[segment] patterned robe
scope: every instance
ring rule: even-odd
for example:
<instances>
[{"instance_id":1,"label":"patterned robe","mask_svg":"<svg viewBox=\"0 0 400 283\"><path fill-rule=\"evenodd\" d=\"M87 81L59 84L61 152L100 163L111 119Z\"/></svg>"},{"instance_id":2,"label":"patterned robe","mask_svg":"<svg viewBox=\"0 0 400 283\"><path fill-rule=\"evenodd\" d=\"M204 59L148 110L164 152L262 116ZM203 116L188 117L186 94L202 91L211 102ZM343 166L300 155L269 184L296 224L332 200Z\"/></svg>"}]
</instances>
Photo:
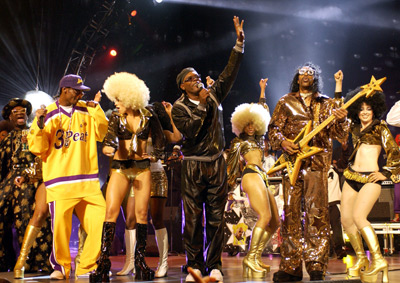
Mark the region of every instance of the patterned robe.
<instances>
[{"instance_id":1,"label":"patterned robe","mask_svg":"<svg viewBox=\"0 0 400 283\"><path fill-rule=\"evenodd\" d=\"M33 214L35 207L35 193L42 180L35 180L32 182L25 183L19 188L14 184L14 180L17 176L21 176L26 168L30 168L33 164L35 160L35 156L28 151L28 145L21 142L23 130L15 129L4 139L0 146L0 170L1 174L0 193L0 268L3 272L10 267L6 260L8 256L6 253L10 251L3 240L8 227L13 224L17 232L19 248L21 247L26 228ZM48 272L52 271L49 260L52 244L52 235L50 223L50 217L48 217L31 249L28 260L25 266L27 272L43 271Z\"/></svg>"}]
</instances>

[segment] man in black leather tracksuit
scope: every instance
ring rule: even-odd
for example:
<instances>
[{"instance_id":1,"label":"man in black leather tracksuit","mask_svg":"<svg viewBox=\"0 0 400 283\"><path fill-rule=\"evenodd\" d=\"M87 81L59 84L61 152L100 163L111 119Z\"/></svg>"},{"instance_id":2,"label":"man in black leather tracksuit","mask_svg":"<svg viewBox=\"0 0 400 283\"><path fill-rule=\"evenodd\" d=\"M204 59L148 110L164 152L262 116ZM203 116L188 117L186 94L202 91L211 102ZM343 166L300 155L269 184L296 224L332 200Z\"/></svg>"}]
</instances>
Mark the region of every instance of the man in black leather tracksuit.
<instances>
[{"instance_id":1,"label":"man in black leather tracksuit","mask_svg":"<svg viewBox=\"0 0 400 283\"><path fill-rule=\"evenodd\" d=\"M185 215L184 241L187 257L187 266L193 268L198 274L207 272L219 281L223 281L221 257L223 245L223 234L224 222L223 217L227 194L226 164L222 154L225 144L223 131L222 108L220 104L227 96L236 78L244 50L244 42L243 21L239 23L239 17L233 18L237 35L237 41L232 51L227 65L213 85L208 89L203 88L200 76L193 68L184 68L177 77L178 88L183 92L182 96L175 102L172 111L173 120L176 126L183 136L182 152L184 156L182 167L182 176L181 191ZM203 203L205 208L206 246L207 254L206 261L203 257ZM191 274L186 277L186 282L195 282Z\"/></svg>"}]
</instances>

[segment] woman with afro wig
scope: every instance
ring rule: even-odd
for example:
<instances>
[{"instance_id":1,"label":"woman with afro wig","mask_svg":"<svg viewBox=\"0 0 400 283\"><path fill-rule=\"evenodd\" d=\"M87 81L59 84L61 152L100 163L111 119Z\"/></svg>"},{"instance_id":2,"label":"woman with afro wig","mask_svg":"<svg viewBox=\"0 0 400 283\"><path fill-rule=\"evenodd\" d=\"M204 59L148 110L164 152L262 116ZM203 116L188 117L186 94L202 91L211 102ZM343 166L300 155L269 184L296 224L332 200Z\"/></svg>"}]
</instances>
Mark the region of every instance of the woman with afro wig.
<instances>
[{"instance_id":1,"label":"woman with afro wig","mask_svg":"<svg viewBox=\"0 0 400 283\"><path fill-rule=\"evenodd\" d=\"M253 230L252 234L250 247L246 256L243 260L243 277L263 278L270 271L270 267L261 261L261 255L264 249L279 225L280 221L277 206L273 194L268 188L267 173L263 170L264 144L264 138L270 118L269 108L265 103L265 89L268 79L261 79L259 83L261 90L259 104L247 103L237 106L231 118L232 131L238 136L232 140L230 149L227 160L228 179L228 183L231 187L235 186L237 178L241 176L241 188L247 194L251 206L258 215L258 220ZM246 164L242 171L240 168L240 157L244 159Z\"/></svg>"},{"instance_id":2,"label":"woman with afro wig","mask_svg":"<svg viewBox=\"0 0 400 283\"><path fill-rule=\"evenodd\" d=\"M159 120L146 107L150 98L149 90L144 82L133 74L122 72L110 76L104 83L103 89L108 98L115 103L117 111L113 112L109 120L108 131L103 143L103 153L112 158L110 174L106 195L106 215L103 230L101 252L97 270L90 275L90 282L109 282L109 271L111 267L109 256L115 232L116 221L120 211L120 207L129 190L133 187L135 197L127 199L134 202L134 212L136 220L135 279L154 280L154 271L149 268L145 261L145 253L147 233L147 214L150 196L151 182L150 162L160 159L164 151L165 140ZM147 141L151 132L153 140L153 151L151 155L146 153Z\"/></svg>"},{"instance_id":3,"label":"woman with afro wig","mask_svg":"<svg viewBox=\"0 0 400 283\"><path fill-rule=\"evenodd\" d=\"M354 150L349 159L349 166L344 170L345 181L342 192L341 203L342 216L341 221L357 257L355 264L347 270L348 276L361 276L362 282L376 282L378 274L383 271L382 282L388 282L388 263L382 256L377 236L367 217L371 211L380 194L382 181L390 179L397 184L400 180L399 176L400 170L400 151L385 121L379 120L386 110L385 95L381 92L377 92L371 96L358 98L348 109L348 116L352 121L350 129L354 146ZM378 160L382 147L388 156L386 165L380 172ZM364 251L362 239L367 243L371 256L371 265ZM359 92L360 88L348 93L346 97L346 102Z\"/></svg>"},{"instance_id":4,"label":"woman with afro wig","mask_svg":"<svg viewBox=\"0 0 400 283\"><path fill-rule=\"evenodd\" d=\"M155 272L155 278L166 277L168 269L168 237L167 230L164 223L164 210L168 195L168 180L162 163L160 159L155 161L151 159L150 167L152 182L151 180L150 209L150 215L155 233L155 237L159 253L159 261L158 266ZM127 275L131 273L135 273L135 262L134 253L136 242L136 223L134 193L131 189L125 205L123 204L126 227L125 232L126 260L123 268L116 275ZM164 101L162 102L154 102L146 107L158 119L161 124L166 143L178 143L181 139L181 135L172 121L171 113L172 107L171 103ZM150 156L153 151L153 145L152 132L147 141L147 152Z\"/></svg>"}]
</instances>

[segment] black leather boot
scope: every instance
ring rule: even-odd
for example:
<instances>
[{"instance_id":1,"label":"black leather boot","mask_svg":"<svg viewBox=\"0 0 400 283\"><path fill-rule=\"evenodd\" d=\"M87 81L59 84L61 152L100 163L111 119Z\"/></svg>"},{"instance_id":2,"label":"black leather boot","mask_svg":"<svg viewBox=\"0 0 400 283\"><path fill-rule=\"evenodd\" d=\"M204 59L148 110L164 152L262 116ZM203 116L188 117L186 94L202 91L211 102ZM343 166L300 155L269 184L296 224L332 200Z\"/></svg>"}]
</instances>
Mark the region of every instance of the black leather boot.
<instances>
[{"instance_id":1,"label":"black leather boot","mask_svg":"<svg viewBox=\"0 0 400 283\"><path fill-rule=\"evenodd\" d=\"M145 261L145 253L147 234L147 225L145 224L141 224L137 223L136 234L137 232L136 238L137 240L135 252L135 268L136 272L135 279L148 280L153 280L155 275L154 271L150 269L147 265Z\"/></svg>"},{"instance_id":2,"label":"black leather boot","mask_svg":"<svg viewBox=\"0 0 400 283\"><path fill-rule=\"evenodd\" d=\"M115 232L116 222L104 222L103 225L102 239L101 252L97 268L95 272L90 274L89 279L90 283L101 282L110 282L109 277L109 271L111 267L111 262L109 259L110 252L112 243L114 238Z\"/></svg>"}]
</instances>

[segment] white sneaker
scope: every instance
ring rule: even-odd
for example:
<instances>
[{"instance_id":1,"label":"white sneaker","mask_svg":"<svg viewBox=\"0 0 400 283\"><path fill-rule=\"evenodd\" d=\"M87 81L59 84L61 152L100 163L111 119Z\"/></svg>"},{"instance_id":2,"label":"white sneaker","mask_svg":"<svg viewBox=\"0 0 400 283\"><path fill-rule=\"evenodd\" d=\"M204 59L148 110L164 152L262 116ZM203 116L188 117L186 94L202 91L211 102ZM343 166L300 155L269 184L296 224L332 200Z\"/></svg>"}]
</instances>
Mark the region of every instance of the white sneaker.
<instances>
[{"instance_id":1,"label":"white sneaker","mask_svg":"<svg viewBox=\"0 0 400 283\"><path fill-rule=\"evenodd\" d=\"M94 271L92 271L79 275L75 275L75 279L84 279L89 278L90 274Z\"/></svg>"},{"instance_id":2,"label":"white sneaker","mask_svg":"<svg viewBox=\"0 0 400 283\"><path fill-rule=\"evenodd\" d=\"M196 282L192 275L190 274L188 274L185 280L185 282ZM198 269L193 269L193 270L198 276L202 277L202 274L200 270Z\"/></svg>"},{"instance_id":3,"label":"white sneaker","mask_svg":"<svg viewBox=\"0 0 400 283\"><path fill-rule=\"evenodd\" d=\"M223 277L221 271L217 269L213 269L210 274L210 277L214 277L215 278L217 282L223 282Z\"/></svg>"},{"instance_id":4,"label":"white sneaker","mask_svg":"<svg viewBox=\"0 0 400 283\"><path fill-rule=\"evenodd\" d=\"M61 280L65 279L64 275L62 274L63 273L57 270L56 270L52 272L50 276L50 279Z\"/></svg>"}]
</instances>

